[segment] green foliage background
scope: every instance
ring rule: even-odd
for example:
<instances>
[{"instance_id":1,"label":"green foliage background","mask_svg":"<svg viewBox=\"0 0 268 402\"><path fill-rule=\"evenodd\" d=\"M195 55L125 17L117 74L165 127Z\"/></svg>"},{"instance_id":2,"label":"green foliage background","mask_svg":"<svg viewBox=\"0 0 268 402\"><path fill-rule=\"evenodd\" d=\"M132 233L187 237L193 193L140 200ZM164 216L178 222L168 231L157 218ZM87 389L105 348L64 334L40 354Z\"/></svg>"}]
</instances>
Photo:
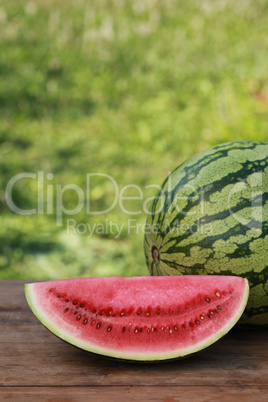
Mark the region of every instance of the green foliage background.
<instances>
[{"instance_id":1,"label":"green foliage background","mask_svg":"<svg viewBox=\"0 0 268 402\"><path fill-rule=\"evenodd\" d=\"M152 184L160 185L170 170L198 151L222 142L237 140L268 140L268 81L267 77L268 57L268 2L264 0L206 0L202 1L148 0L129 1L125 0L72 1L68 0L0 0L0 196L1 219L0 234L0 278L35 278L40 279L108 275L148 275L143 250L143 234L141 229L127 229L129 219L135 219L136 224L144 224L147 217L142 203L153 195L155 189L145 187ZM63 186L73 183L85 190L87 173L104 173L113 177L120 190L130 183L139 186L143 192L144 200L124 201L124 207L133 213L124 213L118 204L111 212L100 215L89 215L84 207L76 216L64 216L62 225L56 225L56 186ZM53 214L46 213L24 216L12 212L6 203L5 192L8 181L19 172L45 173L45 197L48 183L54 188ZM100 224L111 221L124 227L118 239L110 230L88 238L87 234L67 233L67 221L72 217L77 223ZM36 208L38 194L37 179L20 180L14 187L13 199L20 208ZM96 210L108 208L114 200L114 192L110 182L104 178L95 180L91 193L92 207ZM75 191L65 191L64 206L72 210L78 202ZM137 191L133 188L125 191L124 195L137 196ZM46 178L47 173L53 173L53 180Z\"/></svg>"}]
</instances>

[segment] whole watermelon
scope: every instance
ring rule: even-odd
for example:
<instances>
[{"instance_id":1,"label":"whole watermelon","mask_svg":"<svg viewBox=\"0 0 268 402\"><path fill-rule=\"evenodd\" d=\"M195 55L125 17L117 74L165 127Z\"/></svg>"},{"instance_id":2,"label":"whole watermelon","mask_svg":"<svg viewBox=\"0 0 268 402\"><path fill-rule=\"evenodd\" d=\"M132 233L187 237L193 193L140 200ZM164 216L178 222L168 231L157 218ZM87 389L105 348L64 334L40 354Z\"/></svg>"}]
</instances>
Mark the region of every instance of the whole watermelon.
<instances>
[{"instance_id":1,"label":"whole watermelon","mask_svg":"<svg viewBox=\"0 0 268 402\"><path fill-rule=\"evenodd\" d=\"M235 275L245 277L250 281L250 295L248 304L240 324L255 326L259 325L268 326L268 143L242 141L222 144L203 151L195 155L174 170L166 179L153 201L147 220L145 240L145 253L148 267L151 275L210 274Z\"/></svg>"}]
</instances>

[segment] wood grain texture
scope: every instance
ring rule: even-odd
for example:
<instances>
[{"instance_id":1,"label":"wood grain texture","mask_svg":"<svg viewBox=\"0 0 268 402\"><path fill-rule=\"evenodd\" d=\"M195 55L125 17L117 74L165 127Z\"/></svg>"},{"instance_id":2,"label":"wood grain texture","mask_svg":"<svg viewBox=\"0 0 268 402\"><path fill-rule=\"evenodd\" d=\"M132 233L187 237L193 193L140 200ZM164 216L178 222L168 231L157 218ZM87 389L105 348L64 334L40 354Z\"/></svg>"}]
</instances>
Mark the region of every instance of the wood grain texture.
<instances>
[{"instance_id":1,"label":"wood grain texture","mask_svg":"<svg viewBox=\"0 0 268 402\"><path fill-rule=\"evenodd\" d=\"M268 330L249 331L233 329L230 333L213 345L199 353L186 359L165 363L152 364L130 363L106 359L89 354L62 342L42 326L30 311L24 296L24 281L0 281L0 400L30 400L65 401L104 400L108 401L137 399L142 400L179 401L234 401L243 398L244 401L263 400L268 401Z\"/></svg>"},{"instance_id":2,"label":"wood grain texture","mask_svg":"<svg viewBox=\"0 0 268 402\"><path fill-rule=\"evenodd\" d=\"M110 401L154 401L173 402L178 401L201 402L205 401L208 402L213 401L228 402L239 401L248 402L263 401L267 402L267 388L251 387L247 388L241 387L182 387L177 386L171 387L165 387L161 386L157 387L150 386L146 387L142 386L115 386L101 387L64 387L62 390L57 387L39 387L37 388L31 387L7 389L0 389L0 400L33 401L45 400L53 402L63 402Z\"/></svg>"}]
</instances>

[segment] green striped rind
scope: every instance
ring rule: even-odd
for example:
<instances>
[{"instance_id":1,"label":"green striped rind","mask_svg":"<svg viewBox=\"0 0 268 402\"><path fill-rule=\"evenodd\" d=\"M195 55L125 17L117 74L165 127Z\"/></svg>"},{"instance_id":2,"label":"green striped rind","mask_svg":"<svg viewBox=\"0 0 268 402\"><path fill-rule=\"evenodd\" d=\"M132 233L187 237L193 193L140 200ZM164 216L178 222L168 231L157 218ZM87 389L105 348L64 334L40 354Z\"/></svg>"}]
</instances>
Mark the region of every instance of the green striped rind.
<instances>
[{"instance_id":1,"label":"green striped rind","mask_svg":"<svg viewBox=\"0 0 268 402\"><path fill-rule=\"evenodd\" d=\"M149 270L152 275L208 274L238 275L248 278L251 289L248 305L240 323L251 325L268 325L268 143L252 142L232 142L213 147L197 154L178 167L168 176L154 200L147 221L147 233L145 237L145 253ZM160 263L156 264L152 257L152 246L156 246L160 253Z\"/></svg>"}]
</instances>

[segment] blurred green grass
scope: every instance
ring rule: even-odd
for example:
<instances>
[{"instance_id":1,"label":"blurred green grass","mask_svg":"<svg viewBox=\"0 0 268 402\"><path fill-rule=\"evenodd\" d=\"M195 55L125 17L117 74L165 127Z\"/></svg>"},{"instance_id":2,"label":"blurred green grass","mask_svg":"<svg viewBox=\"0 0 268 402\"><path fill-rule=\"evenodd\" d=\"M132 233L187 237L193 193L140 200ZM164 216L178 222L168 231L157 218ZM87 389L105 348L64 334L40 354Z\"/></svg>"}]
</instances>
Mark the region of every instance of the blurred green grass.
<instances>
[{"instance_id":1,"label":"blurred green grass","mask_svg":"<svg viewBox=\"0 0 268 402\"><path fill-rule=\"evenodd\" d=\"M177 1L145 0L129 1L117 0L85 1L37 0L33 1L1 0L0 5L0 201L1 216L0 237L0 278L28 278L44 279L83 276L116 275L148 275L143 253L143 232L139 229L127 230L128 219L135 219L137 225L145 222L146 215L143 209L143 200L125 202L132 214L123 213L119 205L108 213L101 215L88 215L84 207L76 216L64 216L62 226L56 225L56 212L25 216L12 212L6 203L5 190L8 182L15 175L22 172L53 174L52 180L45 179L45 185L64 186L73 183L85 190L87 173L103 173L113 177L120 189L129 184L134 184L143 190L145 199L152 197L154 191L145 187L152 184L160 185L169 171L196 152L219 143L234 140L268 140L268 80L267 76L268 54L268 1L262 0ZM78 224L105 224L108 220L124 227L117 239L111 230L88 237L87 234L67 233L67 218L74 218ZM22 208L36 208L38 192L36 181L28 179L14 186L14 201ZM107 209L112 204L114 196L110 182L100 179L95 181L91 197L95 210ZM72 210L78 201L75 194L70 191L65 194L64 205ZM133 191L126 191L125 195L138 195ZM54 206L57 200L54 190Z\"/></svg>"}]
</instances>

